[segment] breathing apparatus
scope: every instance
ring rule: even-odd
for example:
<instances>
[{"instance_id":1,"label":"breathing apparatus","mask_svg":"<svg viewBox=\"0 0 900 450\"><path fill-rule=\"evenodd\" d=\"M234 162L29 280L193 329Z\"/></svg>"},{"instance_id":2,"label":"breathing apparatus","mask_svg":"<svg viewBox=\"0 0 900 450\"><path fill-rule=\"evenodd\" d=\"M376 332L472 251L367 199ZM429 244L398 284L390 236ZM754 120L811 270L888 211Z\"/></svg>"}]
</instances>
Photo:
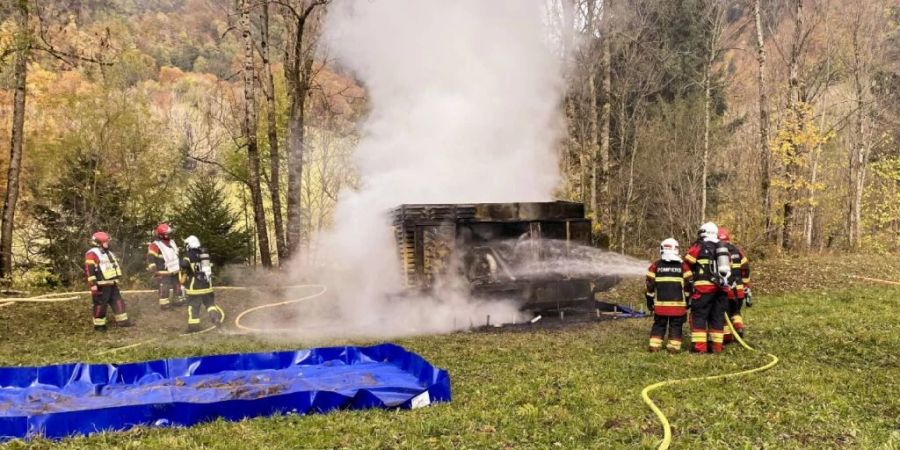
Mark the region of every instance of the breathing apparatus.
<instances>
[{"instance_id":1,"label":"breathing apparatus","mask_svg":"<svg viewBox=\"0 0 900 450\"><path fill-rule=\"evenodd\" d=\"M721 241L716 243L714 264L715 264L714 272L717 276L718 283L723 287L732 287L733 282L731 268L731 252L726 243Z\"/></svg>"},{"instance_id":2,"label":"breathing apparatus","mask_svg":"<svg viewBox=\"0 0 900 450\"><path fill-rule=\"evenodd\" d=\"M210 261L208 252L201 248L201 244L198 238L192 235L185 239L185 244L186 250L194 250L199 251L198 275L202 274L207 280L212 280L212 265Z\"/></svg>"}]
</instances>

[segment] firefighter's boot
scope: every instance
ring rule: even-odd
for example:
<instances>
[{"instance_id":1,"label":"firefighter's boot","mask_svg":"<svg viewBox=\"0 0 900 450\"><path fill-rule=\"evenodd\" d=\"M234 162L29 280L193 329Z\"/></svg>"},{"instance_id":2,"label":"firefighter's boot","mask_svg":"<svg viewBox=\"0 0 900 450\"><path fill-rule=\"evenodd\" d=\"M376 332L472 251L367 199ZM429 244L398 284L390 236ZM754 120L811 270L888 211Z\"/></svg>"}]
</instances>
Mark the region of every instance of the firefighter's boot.
<instances>
[{"instance_id":1,"label":"firefighter's boot","mask_svg":"<svg viewBox=\"0 0 900 450\"><path fill-rule=\"evenodd\" d=\"M206 308L209 315L210 319L214 326L218 327L222 325L225 316L224 312L218 305L213 305Z\"/></svg>"}]
</instances>

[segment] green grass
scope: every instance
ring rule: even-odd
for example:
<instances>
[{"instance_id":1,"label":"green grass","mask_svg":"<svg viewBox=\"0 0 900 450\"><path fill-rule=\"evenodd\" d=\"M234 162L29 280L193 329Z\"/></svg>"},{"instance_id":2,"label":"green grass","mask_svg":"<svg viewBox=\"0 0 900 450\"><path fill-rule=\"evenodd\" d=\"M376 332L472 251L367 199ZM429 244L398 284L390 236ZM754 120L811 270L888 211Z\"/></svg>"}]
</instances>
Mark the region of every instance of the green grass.
<instances>
[{"instance_id":1,"label":"green grass","mask_svg":"<svg viewBox=\"0 0 900 450\"><path fill-rule=\"evenodd\" d=\"M649 354L645 352L650 323L645 319L585 324L562 330L470 333L402 339L398 342L451 373L454 401L412 411L354 411L323 415L268 417L235 422L216 421L186 429L141 429L69 439L57 444L62 448L286 448L653 448L661 438L659 423L639 398L643 386L660 380L740 370L764 364L768 358L731 346L720 356ZM667 387L653 394L674 427L673 448L813 448L900 448L900 313L900 288L858 286L797 293L760 295L754 308L747 310L750 344L780 356L782 363L769 371L744 378ZM272 342L257 338L211 334L187 338L168 337L147 345L98 357L95 352L156 336L176 336L183 325L181 314L167 316L154 310L151 298L131 301L141 326L97 336L89 328L86 302L0 307L0 321L3 325L0 359L5 365L38 364L79 360L119 362L187 355L294 348L335 342ZM52 446L53 442L8 443L10 448Z\"/></svg>"}]
</instances>

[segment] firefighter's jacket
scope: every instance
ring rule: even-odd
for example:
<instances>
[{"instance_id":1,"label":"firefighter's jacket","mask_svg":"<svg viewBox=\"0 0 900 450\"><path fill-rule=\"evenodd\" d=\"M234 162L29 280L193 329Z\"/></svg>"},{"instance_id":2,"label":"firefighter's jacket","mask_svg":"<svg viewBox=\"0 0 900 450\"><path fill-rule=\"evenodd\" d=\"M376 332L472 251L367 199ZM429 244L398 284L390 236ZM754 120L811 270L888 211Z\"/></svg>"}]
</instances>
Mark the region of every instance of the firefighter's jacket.
<instances>
[{"instance_id":1,"label":"firefighter's jacket","mask_svg":"<svg viewBox=\"0 0 900 450\"><path fill-rule=\"evenodd\" d=\"M725 245L728 247L731 257L731 270L734 280L733 291L729 293L729 298L735 298L742 299L745 297L744 288L750 286L750 267L749 260L741 248L729 242Z\"/></svg>"},{"instance_id":2,"label":"firefighter's jacket","mask_svg":"<svg viewBox=\"0 0 900 450\"><path fill-rule=\"evenodd\" d=\"M85 255L84 271L89 285L95 285L99 286L108 285L115 285L117 281L122 275L121 269L115 256L110 250L99 247L95 247L87 251Z\"/></svg>"},{"instance_id":3,"label":"firefighter's jacket","mask_svg":"<svg viewBox=\"0 0 900 450\"><path fill-rule=\"evenodd\" d=\"M691 292L691 282L693 274L687 263L680 261L668 261L660 259L649 266L646 276L646 295L648 302L653 305L654 313L659 316L681 316L686 314L686 298Z\"/></svg>"},{"instance_id":4,"label":"firefighter's jacket","mask_svg":"<svg viewBox=\"0 0 900 450\"><path fill-rule=\"evenodd\" d=\"M147 271L155 272L159 275L177 275L180 269L179 252L177 245L174 239L158 239L148 245L147 261L148 263Z\"/></svg>"},{"instance_id":5,"label":"firefighter's jacket","mask_svg":"<svg viewBox=\"0 0 900 450\"><path fill-rule=\"evenodd\" d=\"M209 260L209 254L204 247L199 249L189 249L181 261L181 277L185 287L185 292L187 296L209 294L213 292L213 286L211 272L206 268L211 267Z\"/></svg>"}]
</instances>

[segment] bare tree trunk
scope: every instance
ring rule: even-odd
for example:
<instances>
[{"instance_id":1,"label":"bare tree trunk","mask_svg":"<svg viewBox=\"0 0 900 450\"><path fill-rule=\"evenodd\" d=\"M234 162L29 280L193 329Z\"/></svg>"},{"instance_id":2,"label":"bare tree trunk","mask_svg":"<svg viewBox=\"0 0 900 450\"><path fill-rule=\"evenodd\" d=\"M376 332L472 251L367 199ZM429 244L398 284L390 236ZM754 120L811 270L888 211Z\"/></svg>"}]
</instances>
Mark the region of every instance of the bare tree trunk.
<instances>
[{"instance_id":1,"label":"bare tree trunk","mask_svg":"<svg viewBox=\"0 0 900 450\"><path fill-rule=\"evenodd\" d=\"M18 47L14 71L14 91L10 155L7 179L7 183L2 212L2 227L0 227L0 279L11 279L12 273L12 247L15 213L19 192L19 180L23 150L26 97L27 62L30 52L30 37L28 29L28 5L26 0L18 0L17 5L18 12L17 25L19 29L19 37L16 41Z\"/></svg>"},{"instance_id":2,"label":"bare tree trunk","mask_svg":"<svg viewBox=\"0 0 900 450\"><path fill-rule=\"evenodd\" d=\"M315 41L308 38L306 27L308 20L317 8L326 4L327 0L310 0L299 15L294 11L289 12L286 17L290 24L288 28L292 35L287 40L284 70L291 102L288 126L288 179L287 202L287 256L294 256L301 244L304 227L303 221L301 192L304 163L305 133L305 108L311 85L315 47Z\"/></svg>"},{"instance_id":3,"label":"bare tree trunk","mask_svg":"<svg viewBox=\"0 0 900 450\"><path fill-rule=\"evenodd\" d=\"M802 0L795 0L795 25L794 36L789 63L788 111L800 114L797 106L800 81L799 76L799 59L800 59L803 19L802 11L803 7ZM795 185L799 176L799 165L795 162L789 162L786 167L788 182L787 197L783 207L782 249L791 249L793 245L792 237L795 219L795 206L797 194ZM793 143L795 155L791 160L796 160L802 151L799 144ZM805 118L797 116L797 120L802 128Z\"/></svg>"},{"instance_id":4,"label":"bare tree trunk","mask_svg":"<svg viewBox=\"0 0 900 450\"><path fill-rule=\"evenodd\" d=\"M609 160L611 117L611 105L610 101L611 93L611 33L609 16L611 0L604 0L603 7L603 19L602 68L602 101L600 122L602 127L602 131L600 143L599 167L599 213L597 218L602 224L600 242L601 246L608 246L611 233L612 220L609 183Z\"/></svg>"},{"instance_id":5,"label":"bare tree trunk","mask_svg":"<svg viewBox=\"0 0 900 450\"><path fill-rule=\"evenodd\" d=\"M823 144L819 143L813 150L811 157L811 167L810 182L808 190L807 209L807 214L805 228L805 245L807 250L812 250L813 232L815 223L816 207L816 199L818 167L819 157L821 153ZM823 109L820 121L819 130L823 130L826 122L827 113L827 109ZM831 56L829 51L826 63L826 71L830 70L830 60Z\"/></svg>"},{"instance_id":6,"label":"bare tree trunk","mask_svg":"<svg viewBox=\"0 0 900 450\"><path fill-rule=\"evenodd\" d=\"M849 197L850 203L848 210L848 242L850 247L854 249L859 247L862 195L864 190L866 165L870 146L866 142L866 113L862 75L862 66L861 50L859 41L860 25L858 18L852 37L853 59L854 57L853 79L856 108L854 128L855 133L854 142L850 155L850 169L849 173L850 189Z\"/></svg>"},{"instance_id":7,"label":"bare tree trunk","mask_svg":"<svg viewBox=\"0 0 900 450\"><path fill-rule=\"evenodd\" d=\"M261 52L266 80L267 119L268 129L270 176L268 185L271 197L277 253L280 264L286 260L287 250L284 232L280 186L280 158L278 137L274 79L271 68L269 42L269 0L262 0L262 23Z\"/></svg>"},{"instance_id":8,"label":"bare tree trunk","mask_svg":"<svg viewBox=\"0 0 900 450\"><path fill-rule=\"evenodd\" d=\"M711 124L712 90L714 64L719 52L720 41L724 26L724 16L725 8L714 2L708 5L710 34L707 44L707 58L705 66L703 83L704 91L704 122L703 151L701 165L701 203L700 208L701 222L706 222L708 202L708 182Z\"/></svg>"},{"instance_id":9,"label":"bare tree trunk","mask_svg":"<svg viewBox=\"0 0 900 450\"><path fill-rule=\"evenodd\" d=\"M241 0L241 22L244 47L243 79L244 85L244 112L243 131L247 147L250 190L261 263L265 267L271 267L272 263L270 253L265 214L260 182L260 161L257 138L257 115L255 97L255 76L253 56L254 52L254 45L251 33L250 13L251 7L251 0Z\"/></svg>"},{"instance_id":10,"label":"bare tree trunk","mask_svg":"<svg viewBox=\"0 0 900 450\"><path fill-rule=\"evenodd\" d=\"M627 225L630 220L630 204L633 198L634 184L634 168L637 149L637 141L633 139L632 144L629 167L629 171L627 187L623 212L622 222L623 236L624 238L624 231L627 227ZM625 254L625 239L623 238L620 243L620 253Z\"/></svg>"},{"instance_id":11,"label":"bare tree trunk","mask_svg":"<svg viewBox=\"0 0 900 450\"><path fill-rule=\"evenodd\" d=\"M713 54L710 54L706 69L706 73L704 79L704 123L703 152L701 162L701 222L706 222L707 198L707 182L709 154L710 119L711 99L711 75L713 58Z\"/></svg>"},{"instance_id":12,"label":"bare tree trunk","mask_svg":"<svg viewBox=\"0 0 900 450\"><path fill-rule=\"evenodd\" d=\"M759 153L761 157L762 172L761 177L761 185L763 201L763 209L766 241L771 243L774 239L771 217L771 180L770 170L771 158L769 146L769 118L768 91L766 77L766 51L763 36L760 6L761 0L754 0L754 10L757 46L759 106Z\"/></svg>"},{"instance_id":13,"label":"bare tree trunk","mask_svg":"<svg viewBox=\"0 0 900 450\"><path fill-rule=\"evenodd\" d=\"M620 164L618 166L618 178L620 184L624 177L624 166L621 162L624 158L627 146L627 118L625 100L627 97L624 86L621 93L620 103L618 110L618 123ZM621 190L616 200L617 206L617 213L619 221L619 229L618 244L621 249L624 244L626 230L623 218L624 217Z\"/></svg>"},{"instance_id":14,"label":"bare tree trunk","mask_svg":"<svg viewBox=\"0 0 900 450\"><path fill-rule=\"evenodd\" d=\"M598 210L599 206L598 197L599 166L598 111L596 85L595 68L595 64L590 64L588 72L588 107L589 122L588 141L590 164L590 211L596 221L598 218Z\"/></svg>"},{"instance_id":15,"label":"bare tree trunk","mask_svg":"<svg viewBox=\"0 0 900 450\"><path fill-rule=\"evenodd\" d=\"M574 195L577 191L580 178L575 176L574 159L571 153L577 152L580 147L578 136L577 115L575 108L575 92L570 92L565 99L565 112L567 125L568 135L567 145L564 151L565 157L565 177L569 193ZM580 158L580 151L578 153Z\"/></svg>"},{"instance_id":16,"label":"bare tree trunk","mask_svg":"<svg viewBox=\"0 0 900 450\"><path fill-rule=\"evenodd\" d=\"M808 191L807 206L807 212L804 231L804 238L805 248L808 250L812 248L812 240L815 217L815 210L816 192L815 185L817 181L818 157L821 149L818 145L813 151L811 158L811 163L810 186Z\"/></svg>"}]
</instances>

